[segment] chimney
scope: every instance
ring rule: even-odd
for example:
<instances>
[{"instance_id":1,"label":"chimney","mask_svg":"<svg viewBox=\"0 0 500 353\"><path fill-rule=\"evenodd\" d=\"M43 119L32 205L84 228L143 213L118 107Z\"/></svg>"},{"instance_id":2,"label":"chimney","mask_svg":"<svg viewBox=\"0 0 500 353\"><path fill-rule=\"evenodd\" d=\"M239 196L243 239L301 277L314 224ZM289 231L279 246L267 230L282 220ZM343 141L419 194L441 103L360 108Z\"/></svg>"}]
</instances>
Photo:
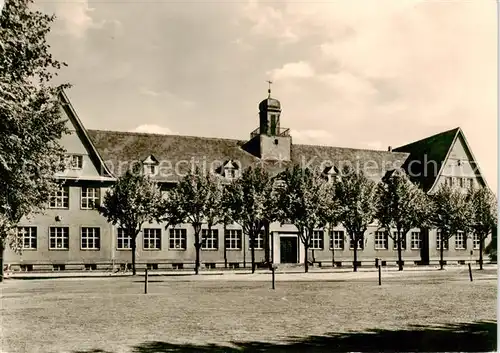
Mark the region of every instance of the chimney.
<instances>
[{"instance_id":1,"label":"chimney","mask_svg":"<svg viewBox=\"0 0 500 353\"><path fill-rule=\"evenodd\" d=\"M392 146L388 146L388 152L392 152Z\"/></svg>"}]
</instances>

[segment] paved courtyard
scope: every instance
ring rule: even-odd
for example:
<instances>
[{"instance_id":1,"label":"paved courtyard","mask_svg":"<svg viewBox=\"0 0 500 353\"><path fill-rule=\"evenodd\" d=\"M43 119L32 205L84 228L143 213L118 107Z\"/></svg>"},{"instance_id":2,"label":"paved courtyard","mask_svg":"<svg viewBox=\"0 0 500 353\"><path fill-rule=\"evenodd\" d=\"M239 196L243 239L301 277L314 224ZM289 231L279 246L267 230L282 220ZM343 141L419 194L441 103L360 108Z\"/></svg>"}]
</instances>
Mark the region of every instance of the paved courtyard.
<instances>
[{"instance_id":1,"label":"paved courtyard","mask_svg":"<svg viewBox=\"0 0 500 353\"><path fill-rule=\"evenodd\" d=\"M72 278L29 280L9 279L0 285L2 289L2 351L6 353L25 352L137 352L228 352L245 351L296 352L369 351L496 351L496 316L497 278L496 267L474 272L474 281L470 283L467 271L456 266L445 271L384 271L382 287L378 285L377 272L342 273L277 274L276 290L272 290L269 273L186 276L150 276L149 293L145 294L141 276L104 278Z\"/></svg>"}]
</instances>

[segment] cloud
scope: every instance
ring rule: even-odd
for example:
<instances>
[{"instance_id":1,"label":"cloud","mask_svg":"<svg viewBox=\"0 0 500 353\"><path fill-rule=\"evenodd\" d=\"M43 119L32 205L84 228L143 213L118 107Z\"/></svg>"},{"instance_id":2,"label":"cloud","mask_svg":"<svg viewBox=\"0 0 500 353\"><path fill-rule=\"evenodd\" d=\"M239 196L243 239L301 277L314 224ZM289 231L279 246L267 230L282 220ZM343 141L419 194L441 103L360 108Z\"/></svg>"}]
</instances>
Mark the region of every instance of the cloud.
<instances>
[{"instance_id":1,"label":"cloud","mask_svg":"<svg viewBox=\"0 0 500 353\"><path fill-rule=\"evenodd\" d=\"M168 100L185 108L192 108L196 106L196 102L190 100L184 99L168 91L164 90L155 90L145 87L140 87L138 92L142 95L147 96L155 98L162 98Z\"/></svg>"},{"instance_id":2,"label":"cloud","mask_svg":"<svg viewBox=\"0 0 500 353\"><path fill-rule=\"evenodd\" d=\"M80 1L64 2L57 2L56 14L57 18L63 21L65 30L67 33L76 38L83 38L85 35L88 29L99 25L93 21L91 14L94 9L89 6L89 2L85 0Z\"/></svg>"},{"instance_id":3,"label":"cloud","mask_svg":"<svg viewBox=\"0 0 500 353\"><path fill-rule=\"evenodd\" d=\"M176 133L166 127L158 126L160 125L148 124L144 124L138 126L132 130L130 131L133 132L145 133L158 134L163 134L167 135L174 134Z\"/></svg>"},{"instance_id":4,"label":"cloud","mask_svg":"<svg viewBox=\"0 0 500 353\"><path fill-rule=\"evenodd\" d=\"M330 145L334 144L334 138L333 134L328 131L319 129L315 129L293 130L293 128L290 132L294 143L306 144Z\"/></svg>"},{"instance_id":5,"label":"cloud","mask_svg":"<svg viewBox=\"0 0 500 353\"><path fill-rule=\"evenodd\" d=\"M310 64L303 61L297 62L284 64L281 68L272 70L267 73L272 79L276 80L280 80L298 78L310 78L315 75L314 70Z\"/></svg>"}]
</instances>

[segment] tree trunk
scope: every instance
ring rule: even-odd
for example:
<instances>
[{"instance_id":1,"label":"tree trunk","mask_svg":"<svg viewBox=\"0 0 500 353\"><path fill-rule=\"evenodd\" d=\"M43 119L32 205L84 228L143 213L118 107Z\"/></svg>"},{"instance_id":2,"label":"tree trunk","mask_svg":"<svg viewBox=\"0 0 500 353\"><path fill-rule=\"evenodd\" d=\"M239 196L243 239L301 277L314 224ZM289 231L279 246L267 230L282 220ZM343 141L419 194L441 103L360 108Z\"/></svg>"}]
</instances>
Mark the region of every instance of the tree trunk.
<instances>
[{"instance_id":1,"label":"tree trunk","mask_svg":"<svg viewBox=\"0 0 500 353\"><path fill-rule=\"evenodd\" d=\"M440 270L443 270L444 268L444 240L443 233L441 233L440 246Z\"/></svg>"},{"instance_id":2,"label":"tree trunk","mask_svg":"<svg viewBox=\"0 0 500 353\"><path fill-rule=\"evenodd\" d=\"M266 220L264 223L264 250L265 262L271 269L270 258L270 238L269 240L270 234L270 222Z\"/></svg>"},{"instance_id":3,"label":"tree trunk","mask_svg":"<svg viewBox=\"0 0 500 353\"><path fill-rule=\"evenodd\" d=\"M305 268L304 266L305 272L306 273L308 273L308 267L309 269L308 262L308 251L309 247L305 244L304 245L304 250L305 248L304 255L304 262Z\"/></svg>"},{"instance_id":4,"label":"tree trunk","mask_svg":"<svg viewBox=\"0 0 500 353\"><path fill-rule=\"evenodd\" d=\"M201 249L200 236L199 231L195 231L195 255L195 274L197 275L199 274L200 260L200 247Z\"/></svg>"},{"instance_id":5,"label":"tree trunk","mask_svg":"<svg viewBox=\"0 0 500 353\"><path fill-rule=\"evenodd\" d=\"M132 255L132 273L135 277L136 273L136 242L137 234L131 237Z\"/></svg>"},{"instance_id":6,"label":"tree trunk","mask_svg":"<svg viewBox=\"0 0 500 353\"><path fill-rule=\"evenodd\" d=\"M483 270L483 250L484 240L481 236L480 238L479 251L479 270Z\"/></svg>"},{"instance_id":7,"label":"tree trunk","mask_svg":"<svg viewBox=\"0 0 500 353\"><path fill-rule=\"evenodd\" d=\"M402 255L401 242L401 232L398 228L397 243L398 261L398 271L403 271Z\"/></svg>"},{"instance_id":8,"label":"tree trunk","mask_svg":"<svg viewBox=\"0 0 500 353\"><path fill-rule=\"evenodd\" d=\"M353 272L357 272L357 254L358 242L357 237L353 237L354 243L354 255Z\"/></svg>"},{"instance_id":9,"label":"tree trunk","mask_svg":"<svg viewBox=\"0 0 500 353\"><path fill-rule=\"evenodd\" d=\"M227 265L228 265L227 261L227 257L226 240L226 233L227 225L228 224L224 223L223 228L223 237L222 242L223 240L224 258L224 266L227 270Z\"/></svg>"},{"instance_id":10,"label":"tree trunk","mask_svg":"<svg viewBox=\"0 0 500 353\"><path fill-rule=\"evenodd\" d=\"M333 237L333 231L331 226L329 230L328 230L330 238L332 243L332 247L331 252L332 250L332 266L334 269L335 265L335 251L334 253L335 247L335 239Z\"/></svg>"},{"instance_id":11,"label":"tree trunk","mask_svg":"<svg viewBox=\"0 0 500 353\"><path fill-rule=\"evenodd\" d=\"M255 235L255 231L251 231L250 237L249 238L250 242L251 256L251 264L252 274L255 273Z\"/></svg>"},{"instance_id":12,"label":"tree trunk","mask_svg":"<svg viewBox=\"0 0 500 353\"><path fill-rule=\"evenodd\" d=\"M4 239L1 239L0 242L0 282L3 282L4 274L4 258L5 250Z\"/></svg>"}]
</instances>

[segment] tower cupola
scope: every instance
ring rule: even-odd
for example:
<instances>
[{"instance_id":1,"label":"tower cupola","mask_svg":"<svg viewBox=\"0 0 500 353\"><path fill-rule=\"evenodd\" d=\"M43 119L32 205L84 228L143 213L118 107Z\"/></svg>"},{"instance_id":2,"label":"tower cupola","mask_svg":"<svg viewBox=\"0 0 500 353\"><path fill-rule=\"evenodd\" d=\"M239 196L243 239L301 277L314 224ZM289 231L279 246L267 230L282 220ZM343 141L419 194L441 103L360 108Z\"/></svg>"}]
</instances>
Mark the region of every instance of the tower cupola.
<instances>
[{"instance_id":1,"label":"tower cupola","mask_svg":"<svg viewBox=\"0 0 500 353\"><path fill-rule=\"evenodd\" d=\"M271 136L276 136L280 134L280 123L281 105L280 101L274 98L271 98L271 90L270 86L272 82L268 81L269 85L268 94L267 98L260 102L259 106L260 134Z\"/></svg>"}]
</instances>

